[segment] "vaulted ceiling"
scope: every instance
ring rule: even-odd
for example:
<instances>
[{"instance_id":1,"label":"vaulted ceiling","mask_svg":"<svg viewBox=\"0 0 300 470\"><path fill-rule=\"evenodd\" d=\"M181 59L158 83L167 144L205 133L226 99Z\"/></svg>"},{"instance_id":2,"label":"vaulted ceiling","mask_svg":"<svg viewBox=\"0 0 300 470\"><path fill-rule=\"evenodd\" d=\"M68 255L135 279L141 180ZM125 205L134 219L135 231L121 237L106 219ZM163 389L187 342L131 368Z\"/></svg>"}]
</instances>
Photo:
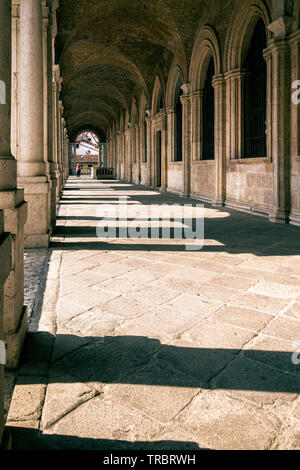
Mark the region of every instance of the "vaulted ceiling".
<instances>
[{"instance_id":1,"label":"vaulted ceiling","mask_svg":"<svg viewBox=\"0 0 300 470\"><path fill-rule=\"evenodd\" d=\"M143 91L149 105L156 73L159 68L166 75L174 56L186 77L189 58L191 54L194 40L200 21L203 25L216 15L221 13L232 0L217 0L213 1L201 0L76 0L60 0L57 12L56 62L59 63L63 79L61 96L64 107L64 113L70 137L74 138L79 130L89 128L105 136L114 119L118 119L122 110L129 109L134 95L138 96Z\"/></svg>"}]
</instances>

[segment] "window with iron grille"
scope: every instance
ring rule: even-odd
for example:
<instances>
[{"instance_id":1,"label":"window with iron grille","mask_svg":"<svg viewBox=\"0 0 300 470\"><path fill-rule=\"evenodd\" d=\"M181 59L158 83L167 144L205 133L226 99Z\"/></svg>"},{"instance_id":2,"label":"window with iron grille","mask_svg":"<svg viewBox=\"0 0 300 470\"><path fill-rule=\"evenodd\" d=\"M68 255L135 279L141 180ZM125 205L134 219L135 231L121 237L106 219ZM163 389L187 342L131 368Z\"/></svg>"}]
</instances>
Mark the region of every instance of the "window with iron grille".
<instances>
[{"instance_id":1,"label":"window with iron grille","mask_svg":"<svg viewBox=\"0 0 300 470\"><path fill-rule=\"evenodd\" d=\"M244 82L243 97L243 129L244 133L243 144L243 158L249 158L263 157L267 155L266 137L266 94L267 72L266 63L263 56L263 50L266 46L266 36L264 23L261 19L257 24L255 28L250 46L244 66L247 72Z\"/></svg>"},{"instance_id":2,"label":"window with iron grille","mask_svg":"<svg viewBox=\"0 0 300 470\"><path fill-rule=\"evenodd\" d=\"M176 107L175 117L176 125L175 130L176 128L176 142L175 157L175 161L182 161L182 123L183 115L182 104L180 98L183 94L183 92L180 87L180 83L178 85L175 98Z\"/></svg>"},{"instance_id":3,"label":"window with iron grille","mask_svg":"<svg viewBox=\"0 0 300 470\"><path fill-rule=\"evenodd\" d=\"M202 160L213 160L215 157L215 144L214 140L215 136L214 127L215 126L214 89L212 85L212 81L214 74L214 62L212 57L211 59L208 68L205 84L203 91L203 143Z\"/></svg>"}]
</instances>

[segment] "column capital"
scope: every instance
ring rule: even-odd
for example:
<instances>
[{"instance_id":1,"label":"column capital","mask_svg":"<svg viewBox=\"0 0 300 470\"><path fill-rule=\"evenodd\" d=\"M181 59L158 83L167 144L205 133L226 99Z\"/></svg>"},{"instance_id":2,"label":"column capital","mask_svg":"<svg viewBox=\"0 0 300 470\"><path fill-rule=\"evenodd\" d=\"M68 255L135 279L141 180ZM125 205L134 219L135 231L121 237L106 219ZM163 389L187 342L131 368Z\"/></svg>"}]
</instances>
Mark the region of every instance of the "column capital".
<instances>
[{"instance_id":1,"label":"column capital","mask_svg":"<svg viewBox=\"0 0 300 470\"><path fill-rule=\"evenodd\" d=\"M203 90L196 90L198 91L193 91L190 96L191 96L192 101L193 100L197 98L202 98L204 93Z\"/></svg>"},{"instance_id":2,"label":"column capital","mask_svg":"<svg viewBox=\"0 0 300 470\"><path fill-rule=\"evenodd\" d=\"M291 33L291 29L293 25L294 19L292 16L281 16L268 25L267 28L273 33L276 38L280 38L285 37Z\"/></svg>"},{"instance_id":3,"label":"column capital","mask_svg":"<svg viewBox=\"0 0 300 470\"><path fill-rule=\"evenodd\" d=\"M183 96L188 95L191 93L191 83L189 82L184 83L181 87L181 91L182 90L184 94Z\"/></svg>"},{"instance_id":4,"label":"column capital","mask_svg":"<svg viewBox=\"0 0 300 470\"><path fill-rule=\"evenodd\" d=\"M268 47L264 52L264 56L268 57L268 53L281 52L289 51L290 49L290 43L288 39L284 37L279 37L281 38L276 38L271 40L268 45Z\"/></svg>"},{"instance_id":5,"label":"column capital","mask_svg":"<svg viewBox=\"0 0 300 470\"><path fill-rule=\"evenodd\" d=\"M225 82L225 78L223 74L218 74L220 75L215 75L212 80L212 85L214 88L219 85L223 85Z\"/></svg>"},{"instance_id":6,"label":"column capital","mask_svg":"<svg viewBox=\"0 0 300 470\"><path fill-rule=\"evenodd\" d=\"M166 114L169 115L175 114L175 106L170 106L166 107Z\"/></svg>"},{"instance_id":7,"label":"column capital","mask_svg":"<svg viewBox=\"0 0 300 470\"><path fill-rule=\"evenodd\" d=\"M235 68L237 69L233 69L224 74L224 77L226 81L228 80L232 80L239 79L243 78L247 76L249 72L244 68Z\"/></svg>"},{"instance_id":8,"label":"column capital","mask_svg":"<svg viewBox=\"0 0 300 470\"><path fill-rule=\"evenodd\" d=\"M191 102L191 95L189 94L187 95L182 95L180 96L180 100L183 105L185 105Z\"/></svg>"}]
</instances>

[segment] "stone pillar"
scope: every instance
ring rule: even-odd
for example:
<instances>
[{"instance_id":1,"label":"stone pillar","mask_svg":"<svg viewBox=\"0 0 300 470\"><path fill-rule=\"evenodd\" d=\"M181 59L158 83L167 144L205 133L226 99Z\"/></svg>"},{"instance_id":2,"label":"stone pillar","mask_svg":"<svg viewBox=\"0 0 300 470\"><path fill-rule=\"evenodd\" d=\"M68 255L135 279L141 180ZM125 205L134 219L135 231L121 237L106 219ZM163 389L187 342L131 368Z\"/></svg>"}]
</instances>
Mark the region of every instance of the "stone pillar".
<instances>
[{"instance_id":1,"label":"stone pillar","mask_svg":"<svg viewBox=\"0 0 300 470\"><path fill-rule=\"evenodd\" d=\"M225 104L226 90L225 81L223 75L213 77L213 85L215 93L215 165L216 163L215 170L216 181L215 188L215 196L213 201L213 205L220 206L224 206L226 195L226 160L225 137L225 127L226 123L225 118Z\"/></svg>"},{"instance_id":2,"label":"stone pillar","mask_svg":"<svg viewBox=\"0 0 300 470\"><path fill-rule=\"evenodd\" d=\"M20 78L19 82L20 104L19 112L20 132L20 156L18 164L18 184L24 187L26 199L28 203L28 218L25 228L25 246L29 248L40 247L47 247L49 243L49 236L50 220L49 205L50 190L46 170L46 163L44 159L43 130L43 58L42 35L42 6L40 0L21 0L20 5L20 50Z\"/></svg>"},{"instance_id":3,"label":"stone pillar","mask_svg":"<svg viewBox=\"0 0 300 470\"><path fill-rule=\"evenodd\" d=\"M27 205L24 201L24 189L17 189L17 179L16 172L17 166L15 158L11 154L10 140L11 134L11 20L10 1L2 0L0 4L0 137L0 209L4 215L4 231L12 234L12 254L8 261L5 248L2 254L0 254L2 286L4 281L2 273L10 272L4 286L3 323L3 329L4 339L7 345L7 367L12 368L17 367L27 327L27 311L23 304L24 298L24 226L27 214ZM5 239L1 239L1 246ZM3 230L3 218L2 220L2 232Z\"/></svg>"},{"instance_id":4,"label":"stone pillar","mask_svg":"<svg viewBox=\"0 0 300 470\"><path fill-rule=\"evenodd\" d=\"M171 106L166 108L167 118L168 139L167 150L167 162L173 162L175 159L175 144L176 134L175 129L176 115L176 111L174 106Z\"/></svg>"},{"instance_id":5,"label":"stone pillar","mask_svg":"<svg viewBox=\"0 0 300 470\"><path fill-rule=\"evenodd\" d=\"M44 140L45 158L47 166L47 174L49 182L50 194L50 233L52 233L56 224L56 202L57 180L57 171L54 150L53 141L55 137L53 130L54 108L54 101L53 97L54 91L52 73L53 75L53 45L52 18L51 13L49 16L49 9L44 6L43 9L43 45L44 51L43 55L44 71Z\"/></svg>"},{"instance_id":6,"label":"stone pillar","mask_svg":"<svg viewBox=\"0 0 300 470\"><path fill-rule=\"evenodd\" d=\"M100 138L99 140L98 147L98 167L100 168L102 165L101 157L102 153L102 145L104 145L100 142Z\"/></svg>"},{"instance_id":7,"label":"stone pillar","mask_svg":"<svg viewBox=\"0 0 300 470\"><path fill-rule=\"evenodd\" d=\"M182 130L183 134L182 138L183 146L183 164L184 168L183 175L184 173L183 190L183 196L189 196L190 192L190 184L191 176L190 178L191 168L191 107L190 84L188 83L182 85L181 89L182 89L184 94L180 98L183 108L183 115Z\"/></svg>"},{"instance_id":8,"label":"stone pillar","mask_svg":"<svg viewBox=\"0 0 300 470\"><path fill-rule=\"evenodd\" d=\"M143 121L139 123L139 153L140 159L139 157L140 165L146 163L145 146L146 146L145 137L145 121Z\"/></svg>"},{"instance_id":9,"label":"stone pillar","mask_svg":"<svg viewBox=\"0 0 300 470\"><path fill-rule=\"evenodd\" d=\"M273 163L273 207L269 217L270 222L285 223L289 222L290 204L290 133L291 99L291 82L290 66L291 60L289 42L285 38L273 39L269 44L266 56L268 60L268 53L271 53L272 81L272 113L271 146L271 152ZM269 28L272 29L270 24Z\"/></svg>"},{"instance_id":10,"label":"stone pillar","mask_svg":"<svg viewBox=\"0 0 300 470\"><path fill-rule=\"evenodd\" d=\"M202 145L203 143L202 129L203 129L202 123L202 119L203 113L202 114L203 95L203 91L196 91L191 94L191 125L192 129L191 144L191 157L192 161L200 160L203 155Z\"/></svg>"},{"instance_id":11,"label":"stone pillar","mask_svg":"<svg viewBox=\"0 0 300 470\"><path fill-rule=\"evenodd\" d=\"M4 426L4 360L5 348L3 323L4 325L3 313L4 291L4 285L9 275L11 270L12 251L12 242L11 235L7 233L4 233L4 216L3 211L0 210L0 257L1 261L0 282L0 445L2 437ZM1 13L1 7L0 10ZM0 22L1 25L1 19Z\"/></svg>"},{"instance_id":12,"label":"stone pillar","mask_svg":"<svg viewBox=\"0 0 300 470\"><path fill-rule=\"evenodd\" d=\"M107 155L107 146L108 144L106 143L101 144L103 145L103 167L107 167L108 166Z\"/></svg>"},{"instance_id":13,"label":"stone pillar","mask_svg":"<svg viewBox=\"0 0 300 470\"><path fill-rule=\"evenodd\" d=\"M133 154L133 131L134 133L133 122L129 123L129 127L128 144L128 181L131 182L132 180L132 174Z\"/></svg>"},{"instance_id":14,"label":"stone pillar","mask_svg":"<svg viewBox=\"0 0 300 470\"><path fill-rule=\"evenodd\" d=\"M63 187L63 167L62 146L62 114L63 110L62 101L58 99L58 104L57 125L57 147L58 169L59 177L58 175L59 196L59 200L60 198L62 193Z\"/></svg>"},{"instance_id":15,"label":"stone pillar","mask_svg":"<svg viewBox=\"0 0 300 470\"><path fill-rule=\"evenodd\" d=\"M148 183L150 186L151 182L151 170L152 150L152 143L151 145L152 139L152 125L151 114L151 110L146 110L146 115L147 115L145 119L147 129L146 136L147 140L146 145L147 156L148 172Z\"/></svg>"},{"instance_id":16,"label":"stone pillar","mask_svg":"<svg viewBox=\"0 0 300 470\"><path fill-rule=\"evenodd\" d=\"M247 71L243 69L235 69L225 74L226 84L226 107L227 111L226 120L226 134L227 138L226 147L226 157L229 159L235 159L243 157L243 128L242 124L243 120L242 94L244 78L247 76Z\"/></svg>"},{"instance_id":17,"label":"stone pillar","mask_svg":"<svg viewBox=\"0 0 300 470\"><path fill-rule=\"evenodd\" d=\"M59 96L61 84L60 76L59 71L59 65L52 65L53 81L53 122L52 126L53 132L53 137L52 148L54 165L56 176L56 203L59 202L60 196L60 188L61 190L60 181L60 177L59 154L59 128L58 124L59 120Z\"/></svg>"},{"instance_id":18,"label":"stone pillar","mask_svg":"<svg viewBox=\"0 0 300 470\"><path fill-rule=\"evenodd\" d=\"M18 120L19 110L18 85L19 77L19 46L20 48L19 39L19 0L12 0L12 45L12 79L11 102L11 149L12 153L18 161L19 155L19 118Z\"/></svg>"},{"instance_id":19,"label":"stone pillar","mask_svg":"<svg viewBox=\"0 0 300 470\"><path fill-rule=\"evenodd\" d=\"M168 134L167 121L167 114L165 109L162 109L161 112L161 185L160 190L162 191L166 191L167 185L168 166L167 163Z\"/></svg>"}]
</instances>

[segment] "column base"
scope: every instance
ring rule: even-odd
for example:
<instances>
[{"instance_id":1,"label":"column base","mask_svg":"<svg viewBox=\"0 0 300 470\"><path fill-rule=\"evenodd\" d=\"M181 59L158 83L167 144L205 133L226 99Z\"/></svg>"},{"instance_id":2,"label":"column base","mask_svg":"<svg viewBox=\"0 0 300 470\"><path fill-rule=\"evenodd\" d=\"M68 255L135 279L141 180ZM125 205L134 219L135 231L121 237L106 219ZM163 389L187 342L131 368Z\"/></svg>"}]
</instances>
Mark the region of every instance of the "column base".
<instances>
[{"instance_id":1,"label":"column base","mask_svg":"<svg viewBox=\"0 0 300 470\"><path fill-rule=\"evenodd\" d=\"M56 224L56 200L57 184L57 180L55 175L51 177L50 178L50 234L52 234L55 228Z\"/></svg>"},{"instance_id":2,"label":"column base","mask_svg":"<svg viewBox=\"0 0 300 470\"><path fill-rule=\"evenodd\" d=\"M283 211L276 211L269 214L269 221L273 223L286 224L290 223L289 222L289 212Z\"/></svg>"},{"instance_id":3,"label":"column base","mask_svg":"<svg viewBox=\"0 0 300 470\"><path fill-rule=\"evenodd\" d=\"M28 203L28 218L24 228L24 244L25 248L37 248L48 247L50 236L50 220L51 216L50 211L50 199L51 195L50 190L50 185L46 177L28 177L26 178L19 178L17 183L24 187L25 197Z\"/></svg>"},{"instance_id":4,"label":"column base","mask_svg":"<svg viewBox=\"0 0 300 470\"><path fill-rule=\"evenodd\" d=\"M21 315L18 327L16 331L9 333L4 334L4 341L7 345L6 358L6 364L5 369L14 369L18 368L21 354L25 338L27 331L27 307L24 305Z\"/></svg>"},{"instance_id":5,"label":"column base","mask_svg":"<svg viewBox=\"0 0 300 470\"><path fill-rule=\"evenodd\" d=\"M224 207L225 205L224 199L220 198L218 198L214 199L211 203L212 207L216 207L216 208L220 207Z\"/></svg>"},{"instance_id":6,"label":"column base","mask_svg":"<svg viewBox=\"0 0 300 470\"><path fill-rule=\"evenodd\" d=\"M50 231L46 234L25 235L24 236L24 248L28 249L39 248L46 248L49 246L50 238Z\"/></svg>"}]
</instances>

